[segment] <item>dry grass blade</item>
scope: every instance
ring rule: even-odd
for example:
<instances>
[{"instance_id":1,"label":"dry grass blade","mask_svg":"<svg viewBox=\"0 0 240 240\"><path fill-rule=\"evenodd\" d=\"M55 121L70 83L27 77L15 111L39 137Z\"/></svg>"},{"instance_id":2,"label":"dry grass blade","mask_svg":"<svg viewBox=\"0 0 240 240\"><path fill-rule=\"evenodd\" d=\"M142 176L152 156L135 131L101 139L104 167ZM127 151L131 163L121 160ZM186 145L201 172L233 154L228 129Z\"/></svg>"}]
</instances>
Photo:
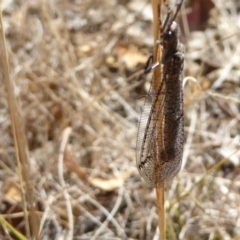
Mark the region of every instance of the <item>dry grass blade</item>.
<instances>
[{"instance_id":1,"label":"dry grass blade","mask_svg":"<svg viewBox=\"0 0 240 240\"><path fill-rule=\"evenodd\" d=\"M13 83L10 77L5 38L2 20L2 15L0 11L0 54L1 52L0 61L0 73L4 83L4 87L6 88L9 111L10 116L11 120L12 134L14 139L15 151L15 155L17 160L18 170L18 175L20 183L22 194L22 200L24 212L25 226L28 239L30 239L31 235L30 231L32 232L32 236L36 239L38 239L38 218L35 212L36 203L34 197L33 192L33 188L31 176L31 169L28 156L28 148L26 140L24 127L20 110L18 106L17 101L14 95Z\"/></svg>"},{"instance_id":2,"label":"dry grass blade","mask_svg":"<svg viewBox=\"0 0 240 240\"><path fill-rule=\"evenodd\" d=\"M160 240L165 240L166 238L166 234L165 236L166 230L166 225L165 220L166 222L165 213L165 207L164 198L165 200L164 193L164 185L157 187L156 188L157 204L158 212L158 217ZM154 39L154 43L158 42L156 41L160 38L159 23L160 18L161 20L161 15L162 1L160 0L152 0L153 16L153 25ZM161 58L162 51L161 50L160 45L156 44L154 44L154 56L153 61L156 62L160 62ZM159 79L162 79L162 68L160 67L156 69L153 74L154 74L153 79L157 80L159 75ZM155 81L155 86L157 89L157 85ZM158 83L160 87L160 85L162 83Z\"/></svg>"},{"instance_id":3,"label":"dry grass blade","mask_svg":"<svg viewBox=\"0 0 240 240\"><path fill-rule=\"evenodd\" d=\"M2 215L1 217L0 215L0 222L3 227L6 228L6 232L8 233L8 231L16 237L17 237L18 240L26 240L28 239L24 236L22 234L12 227L12 225L7 222ZM10 233L7 237L9 238L7 239L11 239Z\"/></svg>"},{"instance_id":4,"label":"dry grass blade","mask_svg":"<svg viewBox=\"0 0 240 240\"><path fill-rule=\"evenodd\" d=\"M67 239L73 239L74 225L74 221L73 216L71 203L69 194L67 190L67 188L63 174L64 173L63 168L64 155L66 150L66 149L70 134L71 134L72 130L69 126L68 128L64 129L64 130L62 134L62 139L60 147L60 151L58 161L58 168L59 180L61 185L63 189L63 194L65 199L67 212L68 218L68 223L69 231L67 235Z\"/></svg>"}]
</instances>

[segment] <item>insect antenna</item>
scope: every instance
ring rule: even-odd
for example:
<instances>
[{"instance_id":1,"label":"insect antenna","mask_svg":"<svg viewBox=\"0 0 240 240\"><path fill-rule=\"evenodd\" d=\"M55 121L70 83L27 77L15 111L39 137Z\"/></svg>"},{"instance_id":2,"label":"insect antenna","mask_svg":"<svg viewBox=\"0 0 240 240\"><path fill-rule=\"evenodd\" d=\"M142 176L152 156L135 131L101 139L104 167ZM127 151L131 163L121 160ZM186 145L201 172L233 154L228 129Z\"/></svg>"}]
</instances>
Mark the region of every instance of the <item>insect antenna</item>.
<instances>
[{"instance_id":1,"label":"insect antenna","mask_svg":"<svg viewBox=\"0 0 240 240\"><path fill-rule=\"evenodd\" d=\"M166 6L167 10L167 16L165 20L161 30L161 34L163 34L168 23L171 15L172 13L171 9L167 0L165 0L163 1L165 6Z\"/></svg>"},{"instance_id":2,"label":"insect antenna","mask_svg":"<svg viewBox=\"0 0 240 240\"><path fill-rule=\"evenodd\" d=\"M179 0L176 5L177 5L176 11L175 12L172 18L171 17L171 21L170 19L172 12L167 0L165 0L163 1L167 9L167 16L164 22L162 29L162 32L163 34L166 28L168 29L170 28L173 21L175 21L178 14L181 8L183 1L184 0Z\"/></svg>"}]
</instances>

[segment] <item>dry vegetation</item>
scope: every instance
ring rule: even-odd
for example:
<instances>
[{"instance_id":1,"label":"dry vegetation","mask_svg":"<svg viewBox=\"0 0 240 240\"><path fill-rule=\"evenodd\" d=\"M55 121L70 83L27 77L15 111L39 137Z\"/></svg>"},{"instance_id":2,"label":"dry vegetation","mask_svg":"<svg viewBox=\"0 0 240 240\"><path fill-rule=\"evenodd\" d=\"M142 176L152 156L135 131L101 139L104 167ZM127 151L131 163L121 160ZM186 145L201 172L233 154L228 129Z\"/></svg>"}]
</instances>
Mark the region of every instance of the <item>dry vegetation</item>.
<instances>
[{"instance_id":1,"label":"dry vegetation","mask_svg":"<svg viewBox=\"0 0 240 240\"><path fill-rule=\"evenodd\" d=\"M157 214L155 194L141 179L135 167L135 147L138 121L144 99L149 81L139 81L137 72L143 68L145 62L152 50L151 6L149 1L132 0L70 1L5 0L2 4L4 29L6 37L11 77L14 82L14 92L19 104L25 128L29 151L29 163L28 170L32 179L32 190L36 199L39 220L40 239L157 239ZM182 16L184 33L183 39L186 48L185 74L198 82L188 80L185 85L185 148L183 160L183 168L176 179L166 187L167 235L170 240L240 239L240 113L240 45L239 41L240 29L240 4L238 0L213 0L213 4L207 0L195 0L190 3L186 1ZM1 130L0 147L0 212L5 220L27 237L22 207L16 158L6 91L1 78L0 107L0 126ZM4 225L0 228L0 239L10 239L9 228ZM209 11L209 17L204 15Z\"/></svg>"}]
</instances>

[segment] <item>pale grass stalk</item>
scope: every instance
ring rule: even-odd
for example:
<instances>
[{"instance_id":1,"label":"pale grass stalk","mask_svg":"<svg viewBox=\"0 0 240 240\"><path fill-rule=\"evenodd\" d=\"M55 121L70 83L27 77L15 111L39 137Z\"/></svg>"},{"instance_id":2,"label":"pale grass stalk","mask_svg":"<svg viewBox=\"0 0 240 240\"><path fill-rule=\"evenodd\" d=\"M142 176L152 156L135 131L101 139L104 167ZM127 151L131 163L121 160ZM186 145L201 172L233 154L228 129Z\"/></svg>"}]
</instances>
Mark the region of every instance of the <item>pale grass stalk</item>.
<instances>
[{"instance_id":1,"label":"pale grass stalk","mask_svg":"<svg viewBox=\"0 0 240 240\"><path fill-rule=\"evenodd\" d=\"M182 162L182 166L181 169L184 169L187 162L188 157L190 153L191 143L192 145L193 139L194 131L196 127L197 119L197 112L195 108L193 108L190 113L191 119L189 130L190 128L190 130L187 137L186 143L184 149Z\"/></svg>"},{"instance_id":2,"label":"pale grass stalk","mask_svg":"<svg viewBox=\"0 0 240 240\"><path fill-rule=\"evenodd\" d=\"M161 12L162 0L152 0L153 16L153 23L154 43L154 50L153 61L154 63L159 62L161 62L161 54L162 56L161 46L158 44L156 44L160 36L159 20L161 19L161 15L160 17ZM157 205L158 209L158 219L159 231L160 235L159 236L159 240L165 240L166 238L166 229L165 218L164 199L164 183L161 187L156 187ZM162 81L162 67L161 65L155 69L153 73L153 84L152 82L153 87L157 90L160 85ZM158 9L159 7L160 11L158 13ZM161 121L158 121L159 125ZM158 128L161 129L161 127Z\"/></svg>"},{"instance_id":3,"label":"pale grass stalk","mask_svg":"<svg viewBox=\"0 0 240 240\"><path fill-rule=\"evenodd\" d=\"M157 201L158 213L158 217L159 231L160 237L159 235L159 240L164 240L166 239L166 235L165 216L164 199L164 184L163 186L157 187L156 188Z\"/></svg>"},{"instance_id":4,"label":"pale grass stalk","mask_svg":"<svg viewBox=\"0 0 240 240\"><path fill-rule=\"evenodd\" d=\"M118 197L116 202L112 210L100 227L95 233L91 239L91 240L95 240L99 238L98 237L101 233L106 227L109 221L114 218L114 216L117 212L119 208L122 201L124 189L122 185L119 190ZM122 236L121 237L123 237L123 235L125 235L122 229L116 229L118 230L118 234ZM124 236L125 237L127 236Z\"/></svg>"},{"instance_id":5,"label":"pale grass stalk","mask_svg":"<svg viewBox=\"0 0 240 240\"><path fill-rule=\"evenodd\" d=\"M67 127L63 132L62 140L60 148L60 153L58 159L58 168L59 180L61 185L63 189L63 193L66 203L67 212L68 216L68 225L69 229L68 234L66 239L73 239L74 228L74 224L72 208L69 194L67 190L67 186L64 179L63 172L63 165L64 153L67 146L68 140L72 130L70 127Z\"/></svg>"},{"instance_id":6,"label":"pale grass stalk","mask_svg":"<svg viewBox=\"0 0 240 240\"><path fill-rule=\"evenodd\" d=\"M26 234L28 239L38 239L38 231L39 223L38 218L36 214L36 204L33 193L33 185L31 177L31 167L29 162L29 158L28 147L25 132L24 126L22 118L18 104L14 94L13 85L14 85L12 80L10 77L10 73L7 53L2 18L2 12L0 8L0 54L1 52L0 61L0 68L1 76L3 80L7 94L7 98L12 129L15 151L16 158L17 164L18 174L20 185L23 209L24 213L25 228ZM29 213L27 212L29 207Z\"/></svg>"},{"instance_id":7,"label":"pale grass stalk","mask_svg":"<svg viewBox=\"0 0 240 240\"><path fill-rule=\"evenodd\" d=\"M81 197L81 201L79 202L87 201L100 210L106 217L110 216L110 214L108 210L97 201L94 199L89 195L85 195L84 197ZM116 230L119 234L121 232L123 233L124 231L117 221L116 222L115 218L111 217L109 219L113 225L116 229ZM81 190L78 190L83 196L84 194ZM111 231L110 228L109 230Z\"/></svg>"}]
</instances>

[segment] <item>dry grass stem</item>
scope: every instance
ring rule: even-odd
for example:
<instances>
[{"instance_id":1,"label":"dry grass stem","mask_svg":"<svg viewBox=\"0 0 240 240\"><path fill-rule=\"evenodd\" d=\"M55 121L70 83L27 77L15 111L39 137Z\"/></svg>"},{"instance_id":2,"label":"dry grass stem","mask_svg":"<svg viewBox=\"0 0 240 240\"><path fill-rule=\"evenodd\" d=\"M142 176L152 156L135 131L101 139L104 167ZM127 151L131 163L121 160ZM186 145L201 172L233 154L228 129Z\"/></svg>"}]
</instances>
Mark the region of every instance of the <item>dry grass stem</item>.
<instances>
[{"instance_id":1,"label":"dry grass stem","mask_svg":"<svg viewBox=\"0 0 240 240\"><path fill-rule=\"evenodd\" d=\"M36 214L36 205L35 198L33 194L33 185L31 177L31 170L29 162L28 152L28 148L25 135L25 131L21 113L16 99L14 93L14 85L10 75L5 38L2 19L2 14L0 11L0 54L1 52L0 61L0 69L3 81L7 94L7 100L9 109L9 113L11 121L12 134L14 140L15 154L17 161L18 176L20 184L23 210L24 214L26 235L30 239L32 235L36 239L38 239L38 218ZM30 233L30 226L31 228L32 234Z\"/></svg>"}]
</instances>

